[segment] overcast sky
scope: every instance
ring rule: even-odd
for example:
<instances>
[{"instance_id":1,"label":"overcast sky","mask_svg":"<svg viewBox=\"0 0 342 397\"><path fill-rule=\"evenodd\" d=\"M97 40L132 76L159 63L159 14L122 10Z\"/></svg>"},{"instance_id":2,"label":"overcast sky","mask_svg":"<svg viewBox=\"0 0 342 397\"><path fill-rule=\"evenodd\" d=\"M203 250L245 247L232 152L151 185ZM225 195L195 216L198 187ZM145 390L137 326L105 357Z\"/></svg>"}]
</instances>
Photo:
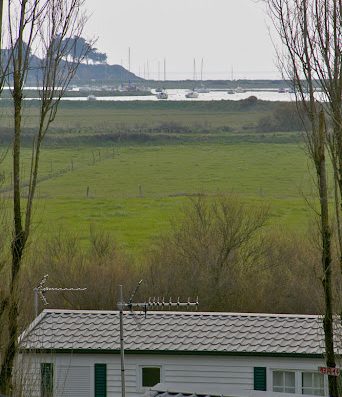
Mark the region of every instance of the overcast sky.
<instances>
[{"instance_id":1,"label":"overcast sky","mask_svg":"<svg viewBox=\"0 0 342 397\"><path fill-rule=\"evenodd\" d=\"M251 0L86 0L86 6L91 16L86 29L86 37L98 37L97 46L99 50L107 53L109 64L121 64L128 69L128 48L131 48L131 71L144 77L158 78L158 64L161 78L163 74L163 59L166 58L166 79L184 79L193 77L193 60L196 59L197 78L200 78L201 59L204 58L203 79L230 79L233 71L233 78L280 78L275 63L275 54L269 34L267 19L262 4Z\"/></svg>"}]
</instances>

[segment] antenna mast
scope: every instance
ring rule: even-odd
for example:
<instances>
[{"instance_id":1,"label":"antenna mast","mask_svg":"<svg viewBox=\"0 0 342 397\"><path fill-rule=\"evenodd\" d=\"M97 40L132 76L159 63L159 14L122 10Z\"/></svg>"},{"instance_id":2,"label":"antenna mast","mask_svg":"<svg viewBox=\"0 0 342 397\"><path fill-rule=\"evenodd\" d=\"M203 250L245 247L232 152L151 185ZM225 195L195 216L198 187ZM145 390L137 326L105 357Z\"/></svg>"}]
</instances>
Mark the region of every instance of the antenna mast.
<instances>
[{"instance_id":1,"label":"antenna mast","mask_svg":"<svg viewBox=\"0 0 342 397\"><path fill-rule=\"evenodd\" d=\"M121 285L118 286L119 297L119 301L117 305L119 311L120 327L120 347L121 369L121 397L125 397L125 372L124 349L124 339L123 316L123 311L126 309L132 312L134 308L138 308L144 311L146 317L148 309L158 309L168 307L168 308L175 307L194 307L198 308L199 303L197 298L196 302L191 302L189 297L187 302L180 302L179 296L176 302L172 302L171 297L168 302L163 298L151 298L146 302L133 302L134 297L136 294L143 280L140 280L133 292L128 302L124 302L123 293L123 286Z\"/></svg>"}]
</instances>

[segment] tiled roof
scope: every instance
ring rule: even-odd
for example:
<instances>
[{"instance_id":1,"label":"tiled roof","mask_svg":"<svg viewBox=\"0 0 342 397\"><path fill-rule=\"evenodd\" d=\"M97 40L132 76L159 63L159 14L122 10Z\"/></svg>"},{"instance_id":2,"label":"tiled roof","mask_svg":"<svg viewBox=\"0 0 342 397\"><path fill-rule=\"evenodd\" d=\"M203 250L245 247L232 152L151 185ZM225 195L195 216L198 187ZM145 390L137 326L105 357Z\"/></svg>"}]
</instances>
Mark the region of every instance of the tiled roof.
<instances>
[{"instance_id":1,"label":"tiled roof","mask_svg":"<svg viewBox=\"0 0 342 397\"><path fill-rule=\"evenodd\" d=\"M124 317L124 335L126 352L140 351L198 353L241 354L295 354L318 355L322 354L324 345L322 321L322 316L227 313L149 312L148 315L125 312ZM45 310L30 326L21 337L21 348L26 349L63 350L116 351L120 350L119 337L119 315L117 311L87 311Z\"/></svg>"}]
</instances>

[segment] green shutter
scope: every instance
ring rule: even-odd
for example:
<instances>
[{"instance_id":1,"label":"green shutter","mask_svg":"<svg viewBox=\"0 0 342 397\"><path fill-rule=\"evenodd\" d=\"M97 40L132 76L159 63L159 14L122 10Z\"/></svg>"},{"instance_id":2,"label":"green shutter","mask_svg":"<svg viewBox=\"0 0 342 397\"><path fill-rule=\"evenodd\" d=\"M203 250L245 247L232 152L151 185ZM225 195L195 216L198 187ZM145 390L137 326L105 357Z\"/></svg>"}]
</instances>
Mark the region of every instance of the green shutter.
<instances>
[{"instance_id":1,"label":"green shutter","mask_svg":"<svg viewBox=\"0 0 342 397\"><path fill-rule=\"evenodd\" d=\"M41 363L41 397L52 397L53 395L53 364L51 363Z\"/></svg>"},{"instance_id":2,"label":"green shutter","mask_svg":"<svg viewBox=\"0 0 342 397\"><path fill-rule=\"evenodd\" d=\"M262 391L266 391L267 387L266 386L266 367L254 367L254 390Z\"/></svg>"},{"instance_id":3,"label":"green shutter","mask_svg":"<svg viewBox=\"0 0 342 397\"><path fill-rule=\"evenodd\" d=\"M107 395L107 365L105 364L95 364L95 397L106 397Z\"/></svg>"}]
</instances>

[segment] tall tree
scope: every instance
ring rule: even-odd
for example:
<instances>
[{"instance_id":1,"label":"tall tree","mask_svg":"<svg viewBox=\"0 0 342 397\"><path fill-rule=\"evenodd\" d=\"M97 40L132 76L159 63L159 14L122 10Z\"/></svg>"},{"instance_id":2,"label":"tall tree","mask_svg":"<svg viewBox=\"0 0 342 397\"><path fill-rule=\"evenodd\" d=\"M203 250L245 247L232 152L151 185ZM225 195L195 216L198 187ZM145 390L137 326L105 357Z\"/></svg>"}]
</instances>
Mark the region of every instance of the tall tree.
<instances>
[{"instance_id":1,"label":"tall tree","mask_svg":"<svg viewBox=\"0 0 342 397\"><path fill-rule=\"evenodd\" d=\"M91 52L87 57L95 63L99 63L103 64L107 62L107 54L105 53L99 52L96 48L95 50Z\"/></svg>"},{"instance_id":2,"label":"tall tree","mask_svg":"<svg viewBox=\"0 0 342 397\"><path fill-rule=\"evenodd\" d=\"M325 309L323 325L325 337L325 344L326 362L328 367L336 367L336 361L334 342L333 314L335 309L333 295L333 280L341 276L333 272L333 263L331 225L329 217L328 184L325 155L327 143L332 155L334 172L339 192L336 197L338 203L336 207L336 215L339 222L339 210L342 194L342 96L342 66L340 46L342 45L341 36L341 0L266 0L268 9L284 48L279 55L280 65L284 74L292 80L295 91L298 109L304 110L309 122L306 126L305 135L308 153L315 167L320 206L320 230L321 244L322 282L324 291ZM334 397L339 396L338 383L338 378L329 375L329 396ZM333 126L327 131L327 116L329 116ZM342 249L342 239L339 245Z\"/></svg>"},{"instance_id":3,"label":"tall tree","mask_svg":"<svg viewBox=\"0 0 342 397\"><path fill-rule=\"evenodd\" d=\"M95 63L105 63L107 60L107 54L100 52L97 48L93 47L93 42L89 41L82 37L76 35L71 37L62 38L62 43L65 47L65 56L70 57L74 59L80 59L78 58L84 59L83 55L85 47L87 50L87 55L85 59L86 61L90 60Z\"/></svg>"},{"instance_id":4,"label":"tall tree","mask_svg":"<svg viewBox=\"0 0 342 397\"><path fill-rule=\"evenodd\" d=\"M51 123L54 121L60 100L65 92L70 81L75 74L78 66L87 53L87 47L76 57L66 59L65 55L68 45L64 38L76 36L80 37L84 27L86 19L82 10L83 0L8 0L7 5L8 58L9 62L8 73L3 73L10 88L13 100L14 116L14 123L12 149L13 199L13 225L11 247L11 261L9 287L7 292L6 306L2 310L3 314L1 321L2 331L6 333L7 339L1 355L0 380L0 392L7 394L12 394L14 385L13 378L13 367L15 355L17 351L19 306L18 285L24 252L29 238L32 219L32 211L38 178L40 155L43 141ZM30 58L33 53L39 55L41 62L37 75L37 84L40 88L40 101L38 127L33 138L29 182L27 189L27 199L23 200L22 192L21 167L22 124L23 110L23 92L30 67Z\"/></svg>"}]
</instances>

